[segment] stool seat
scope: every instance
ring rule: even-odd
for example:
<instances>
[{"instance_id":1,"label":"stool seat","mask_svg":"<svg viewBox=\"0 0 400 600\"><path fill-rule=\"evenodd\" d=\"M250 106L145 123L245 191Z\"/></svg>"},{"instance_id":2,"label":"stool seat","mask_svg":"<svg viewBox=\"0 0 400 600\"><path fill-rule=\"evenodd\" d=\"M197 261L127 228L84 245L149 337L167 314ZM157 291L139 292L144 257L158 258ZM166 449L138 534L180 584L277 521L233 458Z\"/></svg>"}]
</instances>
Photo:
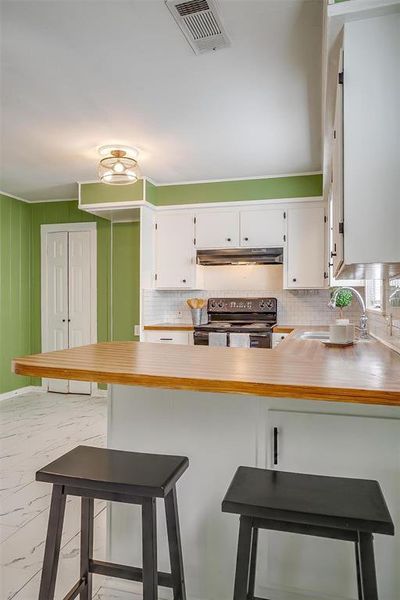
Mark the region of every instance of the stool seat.
<instances>
[{"instance_id":1,"label":"stool seat","mask_svg":"<svg viewBox=\"0 0 400 600\"><path fill-rule=\"evenodd\" d=\"M378 481L302 474L240 466L236 473L222 503L222 511L273 520L282 520L295 523L394 535L394 526Z\"/></svg>"},{"instance_id":2,"label":"stool seat","mask_svg":"<svg viewBox=\"0 0 400 600\"><path fill-rule=\"evenodd\" d=\"M41 469L36 474L36 480L45 482L73 487L98 490L115 493L128 494L134 496L153 497L166 497L182 474L188 467L189 462L186 457L170 455L149 454L114 450L84 446L79 446L72 450Z\"/></svg>"}]
</instances>

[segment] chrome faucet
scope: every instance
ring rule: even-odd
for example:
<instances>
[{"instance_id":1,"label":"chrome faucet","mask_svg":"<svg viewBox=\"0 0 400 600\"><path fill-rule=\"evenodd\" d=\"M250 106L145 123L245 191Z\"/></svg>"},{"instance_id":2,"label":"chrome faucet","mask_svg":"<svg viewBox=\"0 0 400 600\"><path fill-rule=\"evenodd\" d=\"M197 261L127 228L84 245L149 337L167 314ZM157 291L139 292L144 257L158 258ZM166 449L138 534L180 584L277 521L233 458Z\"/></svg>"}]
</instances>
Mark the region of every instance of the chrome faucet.
<instances>
[{"instance_id":1,"label":"chrome faucet","mask_svg":"<svg viewBox=\"0 0 400 600\"><path fill-rule=\"evenodd\" d=\"M368 318L366 314L366 308L364 300L360 293L354 288L350 287L342 287L336 289L332 295L329 305L332 308L336 308L336 300L339 292L343 290L347 290L351 292L357 299L360 305L362 310L362 314L360 318L360 327L359 325L360 333L360 338L368 338Z\"/></svg>"}]
</instances>

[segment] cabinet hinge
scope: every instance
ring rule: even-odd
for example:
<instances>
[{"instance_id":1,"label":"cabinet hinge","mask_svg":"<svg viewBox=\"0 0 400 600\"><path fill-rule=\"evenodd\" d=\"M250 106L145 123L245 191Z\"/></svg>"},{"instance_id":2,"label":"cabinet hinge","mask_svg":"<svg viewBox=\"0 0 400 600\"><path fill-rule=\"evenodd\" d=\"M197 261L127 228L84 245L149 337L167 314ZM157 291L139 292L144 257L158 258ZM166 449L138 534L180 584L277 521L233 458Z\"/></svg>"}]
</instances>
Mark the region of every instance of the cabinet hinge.
<instances>
[{"instance_id":1,"label":"cabinet hinge","mask_svg":"<svg viewBox=\"0 0 400 600\"><path fill-rule=\"evenodd\" d=\"M335 129L333 132L333 138L336 139L337 135L337 133Z\"/></svg>"},{"instance_id":2,"label":"cabinet hinge","mask_svg":"<svg viewBox=\"0 0 400 600\"><path fill-rule=\"evenodd\" d=\"M196 238L194 238L193 241L194 245L196 245Z\"/></svg>"},{"instance_id":3,"label":"cabinet hinge","mask_svg":"<svg viewBox=\"0 0 400 600\"><path fill-rule=\"evenodd\" d=\"M159 229L158 228L158 226L156 222L155 224L155 230Z\"/></svg>"},{"instance_id":4,"label":"cabinet hinge","mask_svg":"<svg viewBox=\"0 0 400 600\"><path fill-rule=\"evenodd\" d=\"M157 274L156 272L154 276L155 280L157 280Z\"/></svg>"},{"instance_id":5,"label":"cabinet hinge","mask_svg":"<svg viewBox=\"0 0 400 600\"><path fill-rule=\"evenodd\" d=\"M286 211L284 211L283 216L284 219L286 219Z\"/></svg>"},{"instance_id":6,"label":"cabinet hinge","mask_svg":"<svg viewBox=\"0 0 400 600\"><path fill-rule=\"evenodd\" d=\"M344 233L344 222L342 221L343 222L339 222L339 233L342 234Z\"/></svg>"},{"instance_id":7,"label":"cabinet hinge","mask_svg":"<svg viewBox=\"0 0 400 600\"><path fill-rule=\"evenodd\" d=\"M327 223L327 217L325 214L324 219L324 223Z\"/></svg>"},{"instance_id":8,"label":"cabinet hinge","mask_svg":"<svg viewBox=\"0 0 400 600\"><path fill-rule=\"evenodd\" d=\"M197 218L195 216L194 218L194 224L198 223L197 222Z\"/></svg>"},{"instance_id":9,"label":"cabinet hinge","mask_svg":"<svg viewBox=\"0 0 400 600\"><path fill-rule=\"evenodd\" d=\"M286 235L283 235L283 241L286 242Z\"/></svg>"},{"instance_id":10,"label":"cabinet hinge","mask_svg":"<svg viewBox=\"0 0 400 600\"><path fill-rule=\"evenodd\" d=\"M329 276L327 272L325 270L324 275L324 279L328 279Z\"/></svg>"},{"instance_id":11,"label":"cabinet hinge","mask_svg":"<svg viewBox=\"0 0 400 600\"><path fill-rule=\"evenodd\" d=\"M344 72L342 71L338 73L338 83L342 85L343 85L344 81Z\"/></svg>"}]
</instances>

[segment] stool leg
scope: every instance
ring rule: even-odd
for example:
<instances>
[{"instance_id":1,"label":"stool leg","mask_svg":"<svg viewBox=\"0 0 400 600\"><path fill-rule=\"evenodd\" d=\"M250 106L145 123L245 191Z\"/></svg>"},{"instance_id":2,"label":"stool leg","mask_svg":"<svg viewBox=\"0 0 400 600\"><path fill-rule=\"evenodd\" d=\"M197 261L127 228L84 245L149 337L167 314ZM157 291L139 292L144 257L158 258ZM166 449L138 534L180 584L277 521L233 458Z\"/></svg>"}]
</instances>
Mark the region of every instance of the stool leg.
<instances>
[{"instance_id":1,"label":"stool leg","mask_svg":"<svg viewBox=\"0 0 400 600\"><path fill-rule=\"evenodd\" d=\"M174 486L170 493L166 496L165 501L166 519L168 538L170 560L173 585L173 596L174 600L186 600L186 593L184 577L183 560L181 544L176 488Z\"/></svg>"},{"instance_id":2,"label":"stool leg","mask_svg":"<svg viewBox=\"0 0 400 600\"><path fill-rule=\"evenodd\" d=\"M240 522L237 555L236 569L233 600L247 600L247 596L249 573L250 552L252 532L252 523L250 518L241 515Z\"/></svg>"},{"instance_id":3,"label":"stool leg","mask_svg":"<svg viewBox=\"0 0 400 600\"><path fill-rule=\"evenodd\" d=\"M155 498L144 498L142 506L142 537L143 559L143 600L157 600L158 596L157 588L158 584L157 561L157 544L156 521L156 502Z\"/></svg>"},{"instance_id":4,"label":"stool leg","mask_svg":"<svg viewBox=\"0 0 400 600\"><path fill-rule=\"evenodd\" d=\"M361 580L360 559L360 553L359 546L358 542L355 542L355 554L356 564L357 584L358 596L358 600L363 600L362 582Z\"/></svg>"},{"instance_id":5,"label":"stool leg","mask_svg":"<svg viewBox=\"0 0 400 600\"><path fill-rule=\"evenodd\" d=\"M92 575L89 571L89 561L93 555L93 530L94 508L94 498L81 497L81 538L80 559L80 577L86 579L86 585L84 589L80 594L80 600L92 600Z\"/></svg>"},{"instance_id":6,"label":"stool leg","mask_svg":"<svg viewBox=\"0 0 400 600\"><path fill-rule=\"evenodd\" d=\"M248 600L253 600L254 598L255 587L256 573L257 553L258 547L258 528L254 527L252 531L252 542L251 546L250 567L249 575L248 594Z\"/></svg>"},{"instance_id":7,"label":"stool leg","mask_svg":"<svg viewBox=\"0 0 400 600\"><path fill-rule=\"evenodd\" d=\"M360 554L361 576L363 596L363 600L378 600L378 594L376 576L373 542L373 537L371 533L358 532Z\"/></svg>"},{"instance_id":8,"label":"stool leg","mask_svg":"<svg viewBox=\"0 0 400 600\"><path fill-rule=\"evenodd\" d=\"M39 595L39 600L53 600L54 596L59 557L65 508L66 497L64 493L64 488L60 485L53 485L47 533Z\"/></svg>"}]
</instances>

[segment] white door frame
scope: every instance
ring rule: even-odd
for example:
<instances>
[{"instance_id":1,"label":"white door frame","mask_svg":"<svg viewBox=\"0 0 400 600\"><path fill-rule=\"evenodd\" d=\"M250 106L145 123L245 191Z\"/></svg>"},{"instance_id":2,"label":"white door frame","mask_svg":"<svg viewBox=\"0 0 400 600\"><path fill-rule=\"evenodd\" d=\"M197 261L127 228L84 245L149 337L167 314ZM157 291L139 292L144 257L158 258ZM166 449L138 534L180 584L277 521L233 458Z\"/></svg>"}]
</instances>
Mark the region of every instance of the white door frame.
<instances>
[{"instance_id":1,"label":"white door frame","mask_svg":"<svg viewBox=\"0 0 400 600\"><path fill-rule=\"evenodd\" d=\"M97 343L97 226L95 222L71 223L49 224L41 225L40 229L41 237L41 352L48 352L48 345L47 334L48 330L47 323L48 319L46 303L42 301L46 296L47 268L47 259L46 261L48 238L48 234L58 232L74 232L78 231L90 233L91 249L90 261L91 279L91 299L90 312L91 316L90 329L90 343ZM48 390L48 379L43 378L43 388ZM92 394L97 391L97 384L93 383L91 385Z\"/></svg>"}]
</instances>

